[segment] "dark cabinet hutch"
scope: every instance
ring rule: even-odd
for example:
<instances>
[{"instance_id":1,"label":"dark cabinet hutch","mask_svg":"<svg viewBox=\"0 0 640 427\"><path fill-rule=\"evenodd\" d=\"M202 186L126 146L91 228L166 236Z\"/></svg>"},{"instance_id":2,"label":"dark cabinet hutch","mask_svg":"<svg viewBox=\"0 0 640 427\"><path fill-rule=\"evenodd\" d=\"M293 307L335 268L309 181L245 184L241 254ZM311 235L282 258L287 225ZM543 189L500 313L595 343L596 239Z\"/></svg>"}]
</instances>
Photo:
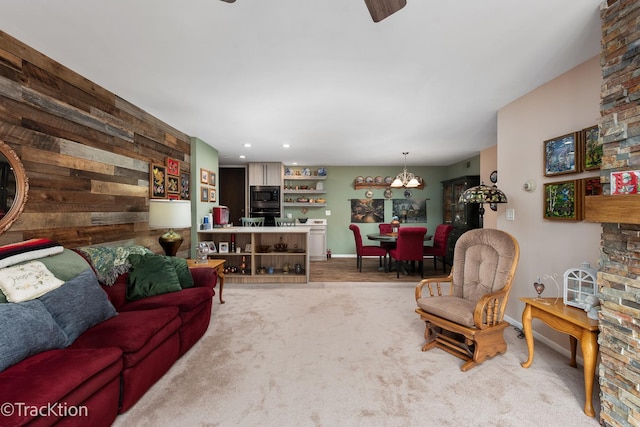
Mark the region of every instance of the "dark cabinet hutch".
<instances>
[{"instance_id":1,"label":"dark cabinet hutch","mask_svg":"<svg viewBox=\"0 0 640 427\"><path fill-rule=\"evenodd\" d=\"M447 254L444 261L448 264L452 265L455 244L460 235L466 231L475 228L479 228L479 204L472 203L466 204L459 201L460 195L467 189L480 184L480 177L476 175L474 176L464 176L444 181L442 181L443 189L443 223L452 224L454 228L450 235L447 245Z\"/></svg>"}]
</instances>

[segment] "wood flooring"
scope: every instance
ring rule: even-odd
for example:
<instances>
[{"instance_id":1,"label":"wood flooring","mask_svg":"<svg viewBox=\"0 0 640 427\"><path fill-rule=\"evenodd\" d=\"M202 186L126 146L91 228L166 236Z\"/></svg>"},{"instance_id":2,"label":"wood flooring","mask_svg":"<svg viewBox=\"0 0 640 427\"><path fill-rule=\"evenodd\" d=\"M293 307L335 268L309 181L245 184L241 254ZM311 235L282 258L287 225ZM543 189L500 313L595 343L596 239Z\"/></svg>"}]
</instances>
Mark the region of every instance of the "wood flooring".
<instances>
[{"instance_id":1,"label":"wood flooring","mask_svg":"<svg viewBox=\"0 0 640 427\"><path fill-rule=\"evenodd\" d=\"M398 279L395 271L386 273L378 270L379 266L378 258L363 258L362 272L357 271L355 258L332 258L326 261L312 261L310 264L310 282L413 282L418 283L421 279L419 271L410 272L406 275L401 273ZM432 259L424 259L424 278L446 275L450 272L447 266L447 272L443 273L442 268L442 264L438 262L438 269L434 271Z\"/></svg>"}]
</instances>

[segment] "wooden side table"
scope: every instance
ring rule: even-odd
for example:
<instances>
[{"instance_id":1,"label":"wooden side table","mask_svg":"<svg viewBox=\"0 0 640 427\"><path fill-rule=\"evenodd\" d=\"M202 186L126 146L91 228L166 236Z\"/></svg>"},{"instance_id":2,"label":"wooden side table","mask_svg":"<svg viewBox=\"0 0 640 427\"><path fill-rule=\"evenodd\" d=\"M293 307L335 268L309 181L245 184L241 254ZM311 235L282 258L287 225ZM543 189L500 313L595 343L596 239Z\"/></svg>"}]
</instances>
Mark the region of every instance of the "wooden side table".
<instances>
[{"instance_id":1,"label":"wooden side table","mask_svg":"<svg viewBox=\"0 0 640 427\"><path fill-rule=\"evenodd\" d=\"M598 350L597 338L599 330L597 320L589 319L584 311L578 308L565 305L562 298L519 298L526 304L522 315L523 331L526 339L528 350L528 359L520 365L525 368L530 367L533 361L534 349L534 342L531 324L533 318L538 318L557 331L570 335L571 355L570 366L577 367L576 356L577 340L580 340L584 363L585 400L584 411L586 415L594 417L595 413L592 402L593 386Z\"/></svg>"},{"instance_id":2,"label":"wooden side table","mask_svg":"<svg viewBox=\"0 0 640 427\"><path fill-rule=\"evenodd\" d=\"M188 267L191 268L211 268L216 270L218 275L219 285L219 299L221 304L224 304L225 302L222 298L225 277L224 274L224 263L227 261L223 259L208 259L206 263L197 263L197 259L187 259Z\"/></svg>"}]
</instances>

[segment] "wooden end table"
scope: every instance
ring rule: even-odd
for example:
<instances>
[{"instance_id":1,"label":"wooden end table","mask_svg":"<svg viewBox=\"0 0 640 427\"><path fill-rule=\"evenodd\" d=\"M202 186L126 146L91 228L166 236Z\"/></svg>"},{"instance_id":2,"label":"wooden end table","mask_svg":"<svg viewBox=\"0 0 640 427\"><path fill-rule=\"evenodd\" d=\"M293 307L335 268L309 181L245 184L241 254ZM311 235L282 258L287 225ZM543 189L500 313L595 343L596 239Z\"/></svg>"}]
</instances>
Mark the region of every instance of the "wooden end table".
<instances>
[{"instance_id":1,"label":"wooden end table","mask_svg":"<svg viewBox=\"0 0 640 427\"><path fill-rule=\"evenodd\" d=\"M221 304L224 304L225 302L222 298L225 277L224 274L224 264L226 261L222 259L208 259L206 263L198 263L196 259L187 259L188 267L191 268L211 268L216 270L218 275L219 287L219 299Z\"/></svg>"},{"instance_id":2,"label":"wooden end table","mask_svg":"<svg viewBox=\"0 0 640 427\"><path fill-rule=\"evenodd\" d=\"M562 298L519 298L526 304L522 315L523 331L526 339L528 350L528 359L520 365L525 368L530 367L533 361L534 349L534 342L531 324L533 318L537 318L556 330L570 335L571 354L570 367L577 367L576 356L577 340L580 340L584 363L585 400L584 411L587 416L594 417L595 413L592 402L593 386L598 350L597 338L599 330L597 320L589 319L586 312L578 308L565 305Z\"/></svg>"}]
</instances>

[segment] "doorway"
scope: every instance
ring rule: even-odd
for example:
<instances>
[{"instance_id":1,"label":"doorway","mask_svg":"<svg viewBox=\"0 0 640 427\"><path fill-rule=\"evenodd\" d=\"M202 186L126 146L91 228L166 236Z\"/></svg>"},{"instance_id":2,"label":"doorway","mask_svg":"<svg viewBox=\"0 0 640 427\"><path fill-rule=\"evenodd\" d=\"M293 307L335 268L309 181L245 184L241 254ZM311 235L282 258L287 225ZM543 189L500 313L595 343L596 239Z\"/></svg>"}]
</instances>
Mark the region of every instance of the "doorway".
<instances>
[{"instance_id":1,"label":"doorway","mask_svg":"<svg viewBox=\"0 0 640 427\"><path fill-rule=\"evenodd\" d=\"M229 208L229 221L236 225L240 225L242 217L246 216L246 178L245 180L246 170L244 167L220 167L219 170L220 177L219 182L219 204Z\"/></svg>"}]
</instances>

